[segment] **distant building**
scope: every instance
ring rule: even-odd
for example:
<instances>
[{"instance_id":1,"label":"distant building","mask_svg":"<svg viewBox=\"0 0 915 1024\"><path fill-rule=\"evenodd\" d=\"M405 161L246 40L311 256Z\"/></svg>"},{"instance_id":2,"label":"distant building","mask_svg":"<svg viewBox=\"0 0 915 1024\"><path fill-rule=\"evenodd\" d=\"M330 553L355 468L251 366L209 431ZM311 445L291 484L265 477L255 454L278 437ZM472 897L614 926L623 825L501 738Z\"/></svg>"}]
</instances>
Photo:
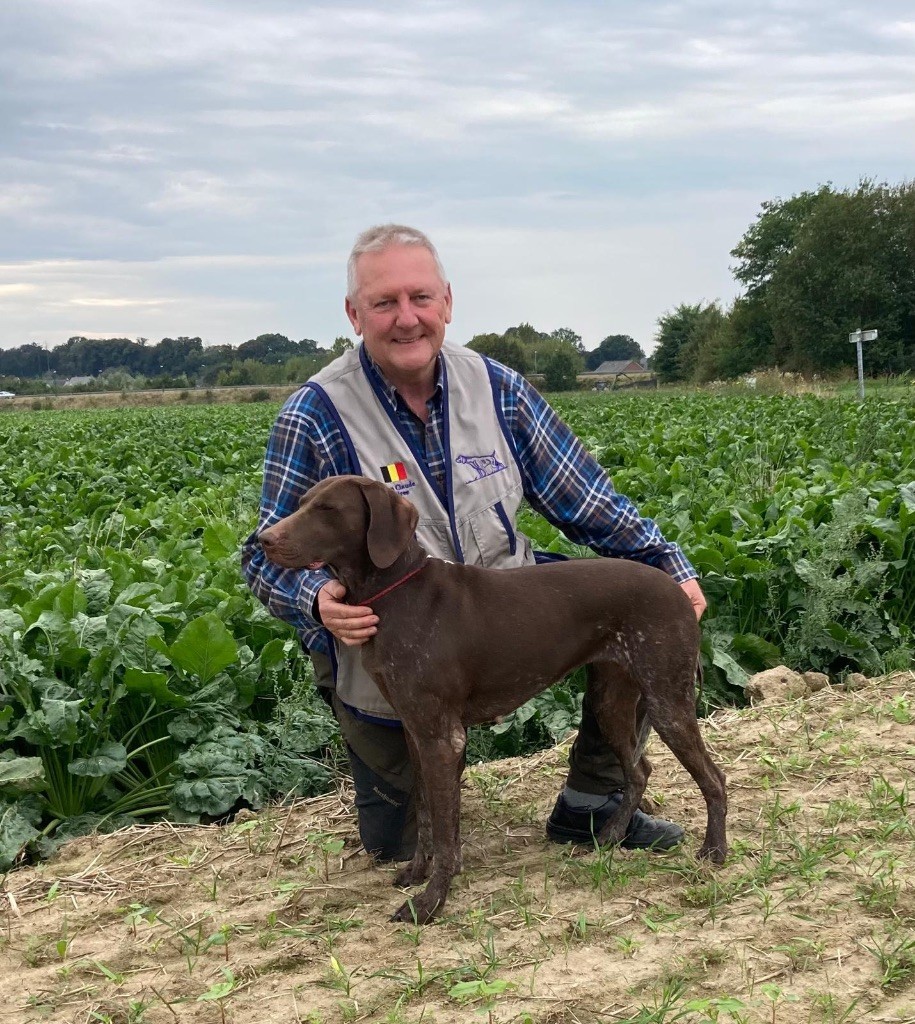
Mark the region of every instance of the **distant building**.
<instances>
[{"instance_id":1,"label":"distant building","mask_svg":"<svg viewBox=\"0 0 915 1024\"><path fill-rule=\"evenodd\" d=\"M654 375L647 367L636 360L611 360L603 363L595 369L578 375L578 381L596 391L613 390L624 387L657 387L657 381Z\"/></svg>"},{"instance_id":2,"label":"distant building","mask_svg":"<svg viewBox=\"0 0 915 1024\"><path fill-rule=\"evenodd\" d=\"M644 374L649 372L648 368L635 360L614 360L603 362L594 370L582 374L583 377L612 376L624 375Z\"/></svg>"},{"instance_id":3,"label":"distant building","mask_svg":"<svg viewBox=\"0 0 915 1024\"><path fill-rule=\"evenodd\" d=\"M62 384L62 387L68 388L91 384L95 382L96 378L92 376L77 376L66 379Z\"/></svg>"}]
</instances>

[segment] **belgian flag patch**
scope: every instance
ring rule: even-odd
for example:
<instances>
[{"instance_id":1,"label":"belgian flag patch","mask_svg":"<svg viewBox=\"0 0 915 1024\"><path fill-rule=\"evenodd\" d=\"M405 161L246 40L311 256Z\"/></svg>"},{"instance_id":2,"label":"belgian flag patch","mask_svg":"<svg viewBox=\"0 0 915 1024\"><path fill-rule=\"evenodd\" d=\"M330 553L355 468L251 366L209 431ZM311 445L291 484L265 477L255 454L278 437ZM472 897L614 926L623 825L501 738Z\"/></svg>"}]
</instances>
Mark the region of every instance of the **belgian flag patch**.
<instances>
[{"instance_id":1,"label":"belgian flag patch","mask_svg":"<svg viewBox=\"0 0 915 1024\"><path fill-rule=\"evenodd\" d=\"M407 473L403 463L396 462L380 467L382 477L385 482L391 483L407 479Z\"/></svg>"}]
</instances>

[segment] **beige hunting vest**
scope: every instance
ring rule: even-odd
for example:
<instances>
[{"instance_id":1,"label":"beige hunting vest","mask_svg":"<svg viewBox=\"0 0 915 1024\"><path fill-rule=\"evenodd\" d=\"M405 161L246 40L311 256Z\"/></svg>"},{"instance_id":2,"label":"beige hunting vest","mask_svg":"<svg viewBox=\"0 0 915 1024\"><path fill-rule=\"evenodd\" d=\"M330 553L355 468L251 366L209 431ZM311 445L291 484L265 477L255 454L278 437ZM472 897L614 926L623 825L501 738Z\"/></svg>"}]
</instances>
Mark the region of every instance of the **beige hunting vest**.
<instances>
[{"instance_id":1,"label":"beige hunting vest","mask_svg":"<svg viewBox=\"0 0 915 1024\"><path fill-rule=\"evenodd\" d=\"M317 390L337 421L347 445L354 473L384 482L415 505L419 513L416 537L429 554L453 561L504 569L535 563L529 539L515 530L515 517L523 495L522 479L514 447L483 357L469 350L446 342L441 353L447 493L441 494L420 452L414 448L374 375L370 375L368 358L363 345L343 355L313 377L307 385ZM363 667L360 648L335 643L336 689L342 702L364 713L384 719L395 719L395 714Z\"/></svg>"}]
</instances>

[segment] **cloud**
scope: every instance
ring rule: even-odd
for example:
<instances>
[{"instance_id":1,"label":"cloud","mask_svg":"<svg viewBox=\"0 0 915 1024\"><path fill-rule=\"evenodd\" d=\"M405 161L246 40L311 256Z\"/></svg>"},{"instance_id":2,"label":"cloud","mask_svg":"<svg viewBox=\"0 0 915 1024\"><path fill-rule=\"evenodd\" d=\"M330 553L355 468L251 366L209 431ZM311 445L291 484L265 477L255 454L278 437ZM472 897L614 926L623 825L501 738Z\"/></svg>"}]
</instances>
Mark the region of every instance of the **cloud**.
<instances>
[{"instance_id":1,"label":"cloud","mask_svg":"<svg viewBox=\"0 0 915 1024\"><path fill-rule=\"evenodd\" d=\"M156 308L178 301L173 298L163 298L141 299L121 297L115 298L79 296L68 299L67 305L96 308L111 308L115 309L151 307Z\"/></svg>"},{"instance_id":2,"label":"cloud","mask_svg":"<svg viewBox=\"0 0 915 1024\"><path fill-rule=\"evenodd\" d=\"M640 4L410 0L386 10L362 1L266 0L254 6L236 0L32 1L6 10L0 42L0 288L27 282L32 293L5 292L0 345L19 344L23 337L60 338L81 311L80 328L154 336L160 330L236 341L270 329L331 340L347 327L340 310L343 264L353 236L367 224L395 220L417 223L445 242L455 239L456 287L473 300L457 308L456 337L534 316L601 337L628 323L641 342L670 303L728 294L728 253L764 200L832 181L842 187L865 175L890 180L910 175L915 159L915 91L910 80L915 38L908 0L883 0L867 7L847 0L768 0L741 7L721 0L677 0Z\"/></svg>"}]
</instances>

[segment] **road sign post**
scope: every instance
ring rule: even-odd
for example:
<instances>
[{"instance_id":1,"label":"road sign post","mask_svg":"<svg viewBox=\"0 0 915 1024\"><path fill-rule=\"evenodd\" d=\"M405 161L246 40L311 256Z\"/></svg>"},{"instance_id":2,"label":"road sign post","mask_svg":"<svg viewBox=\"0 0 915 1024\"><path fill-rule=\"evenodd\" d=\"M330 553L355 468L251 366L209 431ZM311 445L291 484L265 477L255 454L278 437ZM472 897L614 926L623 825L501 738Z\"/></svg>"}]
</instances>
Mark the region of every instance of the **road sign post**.
<instances>
[{"instance_id":1,"label":"road sign post","mask_svg":"<svg viewBox=\"0 0 915 1024\"><path fill-rule=\"evenodd\" d=\"M857 350L858 384L859 399L863 401L864 397L863 352L862 343L865 341L873 341L878 337L878 333L877 329L865 330L858 329L850 334L848 339L850 343L856 344Z\"/></svg>"}]
</instances>

